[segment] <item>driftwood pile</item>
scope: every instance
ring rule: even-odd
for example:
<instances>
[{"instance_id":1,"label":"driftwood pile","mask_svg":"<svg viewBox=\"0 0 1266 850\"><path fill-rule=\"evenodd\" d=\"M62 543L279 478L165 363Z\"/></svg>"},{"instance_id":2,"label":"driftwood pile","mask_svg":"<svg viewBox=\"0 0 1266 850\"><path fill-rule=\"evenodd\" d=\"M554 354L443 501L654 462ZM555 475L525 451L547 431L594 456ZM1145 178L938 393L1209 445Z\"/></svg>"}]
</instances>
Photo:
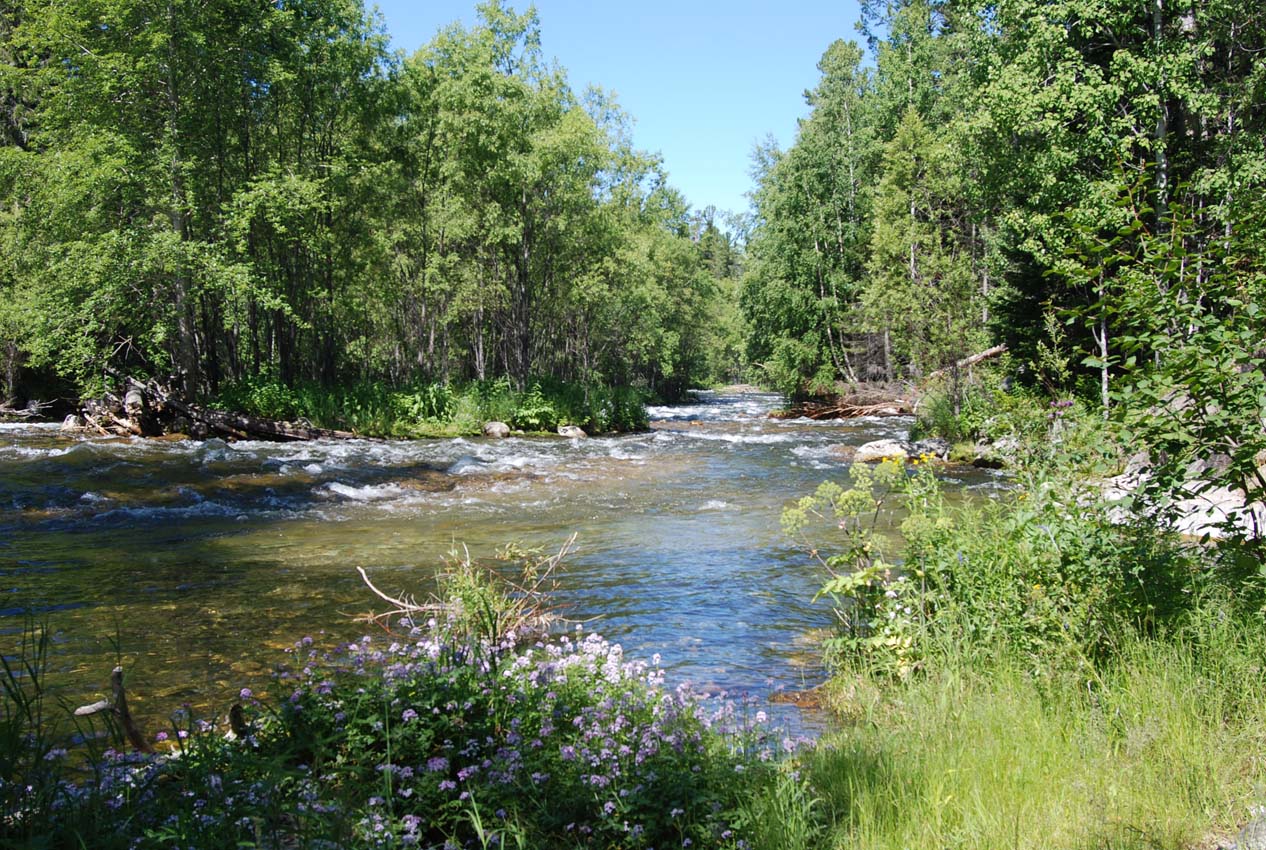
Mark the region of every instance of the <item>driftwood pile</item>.
<instances>
[{"instance_id":1,"label":"driftwood pile","mask_svg":"<svg viewBox=\"0 0 1266 850\"><path fill-rule=\"evenodd\" d=\"M897 396L886 388L857 388L850 392L825 401L809 401L798 404L787 410L772 414L779 418L805 418L820 420L863 417L868 416L889 416L910 415L913 411L912 401Z\"/></svg>"},{"instance_id":2,"label":"driftwood pile","mask_svg":"<svg viewBox=\"0 0 1266 850\"><path fill-rule=\"evenodd\" d=\"M44 416L56 403L31 400L23 407L19 408L14 406L14 402L11 400L0 405L0 421L36 419Z\"/></svg>"},{"instance_id":3,"label":"driftwood pile","mask_svg":"<svg viewBox=\"0 0 1266 850\"><path fill-rule=\"evenodd\" d=\"M123 388L122 394L106 393L101 398L84 400L79 413L68 416L63 425L64 430L84 429L103 435L156 437L166 435L182 435L198 439L217 437L234 440L296 441L329 438L353 438L353 433L312 427L309 423L273 420L237 413L209 409L186 400L171 385L152 380L140 381L130 377L116 376Z\"/></svg>"},{"instance_id":4,"label":"driftwood pile","mask_svg":"<svg viewBox=\"0 0 1266 850\"><path fill-rule=\"evenodd\" d=\"M921 391L920 387L877 384L856 387L845 393L826 400L813 400L800 403L788 409L770 415L776 418L807 418L815 420L842 419L875 416L896 416L917 414ZM991 359L1007 352L1007 345L1001 344L959 360L947 367L928 373L921 382L924 388L933 381Z\"/></svg>"}]
</instances>

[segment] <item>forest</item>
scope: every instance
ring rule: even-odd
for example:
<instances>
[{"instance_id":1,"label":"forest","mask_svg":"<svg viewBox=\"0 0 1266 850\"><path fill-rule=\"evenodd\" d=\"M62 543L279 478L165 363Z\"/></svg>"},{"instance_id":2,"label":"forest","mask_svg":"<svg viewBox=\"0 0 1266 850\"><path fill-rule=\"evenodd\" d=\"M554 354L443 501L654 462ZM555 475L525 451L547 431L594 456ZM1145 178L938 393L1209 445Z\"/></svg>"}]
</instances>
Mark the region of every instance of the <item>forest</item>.
<instances>
[{"instance_id":1,"label":"forest","mask_svg":"<svg viewBox=\"0 0 1266 850\"><path fill-rule=\"evenodd\" d=\"M929 2L864 2L861 30L870 50L839 40L820 59L821 82L807 95L811 110L790 150L759 149L754 226L747 249L742 305L749 329L747 354L787 393L829 391L836 382L919 378L996 343L1007 343L1025 381L1053 391L1086 392L1108 406L1112 379L1149 367L1170 373L1212 325L1246 327L1255 324L1264 216L1261 188L1266 172L1266 72L1259 56L1266 43L1266 16L1235 2Z\"/></svg>"},{"instance_id":2,"label":"forest","mask_svg":"<svg viewBox=\"0 0 1266 850\"><path fill-rule=\"evenodd\" d=\"M410 57L389 50L381 20L356 0L285 3L127 2L20 2L0 12L0 197L0 324L7 398L36 396L61 382L67 394L98 392L107 370L145 377L176 375L189 397L212 396L246 378L333 386L376 380L391 385L507 378L523 390L532 378L640 387L666 398L731 367L706 313L732 288L737 249L710 209L695 213L669 184L659 157L632 148L628 115L601 89L576 90L540 50L538 18L490 2L473 28L450 26Z\"/></svg>"}]
</instances>

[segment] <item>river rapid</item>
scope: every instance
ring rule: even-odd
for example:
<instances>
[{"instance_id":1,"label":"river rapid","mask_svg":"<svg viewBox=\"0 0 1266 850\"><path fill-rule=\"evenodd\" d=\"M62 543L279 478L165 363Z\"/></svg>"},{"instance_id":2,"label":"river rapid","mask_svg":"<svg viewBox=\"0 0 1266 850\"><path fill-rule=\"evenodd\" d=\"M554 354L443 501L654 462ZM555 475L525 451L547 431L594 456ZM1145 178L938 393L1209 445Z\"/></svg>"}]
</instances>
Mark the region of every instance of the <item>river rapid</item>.
<instances>
[{"instance_id":1,"label":"river rapid","mask_svg":"<svg viewBox=\"0 0 1266 850\"><path fill-rule=\"evenodd\" d=\"M364 567L378 588L425 597L447 552L462 546L482 560L510 541L556 549L574 532L578 542L558 577L557 601L564 615L623 645L627 656L648 659L657 652L673 681L689 681L702 690L765 695L815 685L823 676L814 640L832 619L827 605L811 603L823 574L780 530L780 509L827 479L845 482L848 469L832 456L832 447L903 435L911 422L898 418L821 422L767 418L780 399L774 395L702 393L694 405L652 408L650 433L578 440L547 438L322 441L302 443L128 440L66 436L54 426L0 425L0 646L10 653L31 612L55 630L50 676L61 695L73 702L100 693L117 659L125 664L134 711L153 722L187 701L205 712L223 711L243 686L263 686L286 648L306 635L329 645L374 631L353 617L384 608L365 588L355 568ZM1001 483L991 473L955 471L949 480L963 492L987 492Z\"/></svg>"}]
</instances>

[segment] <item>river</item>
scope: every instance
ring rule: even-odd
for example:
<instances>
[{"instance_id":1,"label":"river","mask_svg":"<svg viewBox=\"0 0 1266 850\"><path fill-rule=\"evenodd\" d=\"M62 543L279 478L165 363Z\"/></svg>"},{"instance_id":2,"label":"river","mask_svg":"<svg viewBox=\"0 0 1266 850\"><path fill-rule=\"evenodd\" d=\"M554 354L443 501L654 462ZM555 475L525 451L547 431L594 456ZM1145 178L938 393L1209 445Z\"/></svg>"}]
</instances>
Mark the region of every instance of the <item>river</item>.
<instances>
[{"instance_id":1,"label":"river","mask_svg":"<svg viewBox=\"0 0 1266 850\"><path fill-rule=\"evenodd\" d=\"M823 575L779 529L780 509L827 479L846 480L847 467L832 458L832 447L901 435L911 422L898 418L819 422L767 418L780 399L774 395L702 393L694 405L652 408L650 433L578 440L547 438L322 441L302 443L156 441L71 437L50 426L0 425L0 638L9 652L30 613L48 621L55 635L50 670L61 695L72 702L100 692L116 660L123 660L136 713L153 720L186 702L208 712L224 710L241 687L263 685L286 648L307 635L329 645L373 630L353 617L379 608L354 568L363 566L380 589L425 596L446 553L460 545L482 559L510 541L555 549L577 532L577 546L558 576L557 602L563 614L622 644L629 657L660 656L671 677L706 690L758 694L815 685L823 676L813 636L831 623L829 609L811 601ZM986 472L955 472L950 480L965 492L997 488L1000 479Z\"/></svg>"}]
</instances>

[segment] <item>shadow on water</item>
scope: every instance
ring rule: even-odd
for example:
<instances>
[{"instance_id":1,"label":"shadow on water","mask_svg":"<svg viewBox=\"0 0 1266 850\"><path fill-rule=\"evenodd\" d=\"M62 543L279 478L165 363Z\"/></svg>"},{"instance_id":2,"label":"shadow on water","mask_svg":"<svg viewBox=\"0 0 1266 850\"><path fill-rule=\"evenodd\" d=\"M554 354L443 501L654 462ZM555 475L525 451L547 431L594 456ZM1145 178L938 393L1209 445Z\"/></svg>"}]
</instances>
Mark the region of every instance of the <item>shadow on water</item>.
<instances>
[{"instance_id":1,"label":"shadow on water","mask_svg":"<svg viewBox=\"0 0 1266 850\"><path fill-rule=\"evenodd\" d=\"M288 646L308 634L334 644L372 628L352 618L375 607L354 568L363 566L383 590L426 596L447 553L463 544L482 559L509 541L555 549L575 531L579 542L560 577L556 598L564 614L623 644L630 657L661 655L670 675L716 690L764 693L813 685L823 676L809 635L829 624L830 612L810 603L822 576L780 532L780 508L826 479L848 477L833 449L902 433L907 420L863 420L841 423L769 420L776 396L706 396L696 405L652 409L653 432L614 438L315 442L288 444L94 440L65 437L50 429L0 429L0 633L15 634L28 610L47 617L57 634L52 661L68 700L101 692L120 649L138 712L153 725L184 701L205 710L223 710L243 685L259 688ZM993 487L995 480L979 474L963 486Z\"/></svg>"}]
</instances>

